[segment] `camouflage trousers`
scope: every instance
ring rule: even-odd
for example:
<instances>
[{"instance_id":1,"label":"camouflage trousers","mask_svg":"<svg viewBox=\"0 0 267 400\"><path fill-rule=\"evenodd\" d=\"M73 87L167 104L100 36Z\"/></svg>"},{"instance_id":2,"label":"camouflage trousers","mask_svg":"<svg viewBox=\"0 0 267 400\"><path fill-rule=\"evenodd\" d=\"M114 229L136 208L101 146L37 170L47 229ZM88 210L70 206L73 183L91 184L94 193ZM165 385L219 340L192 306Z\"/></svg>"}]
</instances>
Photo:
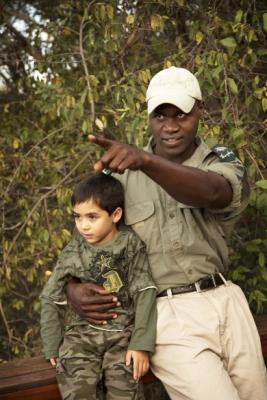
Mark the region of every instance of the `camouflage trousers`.
<instances>
[{"instance_id":1,"label":"camouflage trousers","mask_svg":"<svg viewBox=\"0 0 267 400\"><path fill-rule=\"evenodd\" d=\"M63 343L60 348L59 353L59 360L57 364L57 379L61 395L64 400L93 400L103 398L107 400L144 400L143 393L142 384L136 383L133 379L132 366L126 368L125 357L132 331L131 327L127 328L122 332L114 332L95 329L89 326L82 325L73 327L65 333ZM105 394L97 395L97 388L102 380L105 390Z\"/></svg>"}]
</instances>

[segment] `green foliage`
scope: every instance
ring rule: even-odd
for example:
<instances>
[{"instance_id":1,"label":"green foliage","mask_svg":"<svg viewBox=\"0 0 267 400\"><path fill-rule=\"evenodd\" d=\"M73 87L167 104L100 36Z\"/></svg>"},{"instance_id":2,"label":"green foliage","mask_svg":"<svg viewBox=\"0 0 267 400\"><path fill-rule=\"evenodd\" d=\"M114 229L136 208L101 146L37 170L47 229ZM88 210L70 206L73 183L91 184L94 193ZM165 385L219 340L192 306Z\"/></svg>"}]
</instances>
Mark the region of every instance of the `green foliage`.
<instances>
[{"instance_id":1,"label":"green foliage","mask_svg":"<svg viewBox=\"0 0 267 400\"><path fill-rule=\"evenodd\" d=\"M3 262L0 267L0 318L4 323L0 325L1 355L3 359L37 353L40 349L39 328L38 324L40 307L38 296L62 248L68 241L73 228L69 201L71 188L82 175L92 170L94 161L100 156L100 150L86 140L89 133L106 136L142 147L148 137L145 101L146 87L152 75L163 67L175 65L187 68L195 72L201 82L207 109L200 128L201 134L209 144L225 143L232 147L247 167L252 189L250 204L233 236L231 244L232 266L230 276L243 287L254 312L267 311L266 224L267 195L266 188L266 149L264 113L267 109L266 58L266 13L264 2L237 1L213 2L202 0L186 1L180 0L135 1L113 0L109 1L61 0L54 7L54 2L16 0L11 2L0 2L2 9L1 21L0 104L2 113L0 163L2 179L1 194L1 206ZM24 20L25 28L23 32L14 29L14 21Z\"/></svg>"}]
</instances>

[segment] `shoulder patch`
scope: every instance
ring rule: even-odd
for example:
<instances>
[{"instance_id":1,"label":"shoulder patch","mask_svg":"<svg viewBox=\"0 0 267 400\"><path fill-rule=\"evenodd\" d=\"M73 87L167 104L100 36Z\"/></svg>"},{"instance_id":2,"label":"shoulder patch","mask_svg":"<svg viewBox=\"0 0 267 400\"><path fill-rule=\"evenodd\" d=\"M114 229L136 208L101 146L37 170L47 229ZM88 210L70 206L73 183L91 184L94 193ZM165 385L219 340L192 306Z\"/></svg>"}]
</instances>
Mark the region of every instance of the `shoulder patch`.
<instances>
[{"instance_id":1,"label":"shoulder patch","mask_svg":"<svg viewBox=\"0 0 267 400\"><path fill-rule=\"evenodd\" d=\"M219 158L221 162L227 162L231 161L236 160L236 156L234 152L229 148L226 146L217 144L211 149Z\"/></svg>"}]
</instances>

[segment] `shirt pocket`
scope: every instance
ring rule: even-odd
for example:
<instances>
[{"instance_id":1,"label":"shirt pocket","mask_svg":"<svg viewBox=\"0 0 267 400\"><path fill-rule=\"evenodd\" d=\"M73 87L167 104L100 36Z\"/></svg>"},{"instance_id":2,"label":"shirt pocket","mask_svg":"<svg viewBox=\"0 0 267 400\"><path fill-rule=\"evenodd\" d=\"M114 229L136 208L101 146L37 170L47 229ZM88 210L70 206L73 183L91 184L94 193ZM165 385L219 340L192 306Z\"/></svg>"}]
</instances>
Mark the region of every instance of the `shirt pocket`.
<instances>
[{"instance_id":1,"label":"shirt pocket","mask_svg":"<svg viewBox=\"0 0 267 400\"><path fill-rule=\"evenodd\" d=\"M146 201L136 204L132 205L128 205L125 215L124 219L127 226L131 226L132 228L145 243L147 247L148 252L151 253L155 251L157 246L155 242L157 239L159 231L157 221L155 214L155 206L153 201Z\"/></svg>"}]
</instances>

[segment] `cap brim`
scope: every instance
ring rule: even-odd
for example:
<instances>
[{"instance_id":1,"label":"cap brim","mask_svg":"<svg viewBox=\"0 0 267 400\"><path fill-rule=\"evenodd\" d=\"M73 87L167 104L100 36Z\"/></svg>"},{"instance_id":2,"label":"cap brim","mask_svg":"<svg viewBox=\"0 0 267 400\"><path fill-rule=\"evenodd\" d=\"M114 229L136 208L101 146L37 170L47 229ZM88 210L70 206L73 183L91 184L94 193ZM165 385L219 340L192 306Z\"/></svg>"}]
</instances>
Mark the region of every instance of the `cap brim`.
<instances>
[{"instance_id":1,"label":"cap brim","mask_svg":"<svg viewBox=\"0 0 267 400\"><path fill-rule=\"evenodd\" d=\"M195 103L196 99L186 94L179 94L178 97L176 92L173 96L171 93L166 93L166 95L155 96L149 99L148 98L147 104L148 110L148 114L150 114L159 106L163 104L170 104L175 106L185 113L189 113L192 109Z\"/></svg>"}]
</instances>

